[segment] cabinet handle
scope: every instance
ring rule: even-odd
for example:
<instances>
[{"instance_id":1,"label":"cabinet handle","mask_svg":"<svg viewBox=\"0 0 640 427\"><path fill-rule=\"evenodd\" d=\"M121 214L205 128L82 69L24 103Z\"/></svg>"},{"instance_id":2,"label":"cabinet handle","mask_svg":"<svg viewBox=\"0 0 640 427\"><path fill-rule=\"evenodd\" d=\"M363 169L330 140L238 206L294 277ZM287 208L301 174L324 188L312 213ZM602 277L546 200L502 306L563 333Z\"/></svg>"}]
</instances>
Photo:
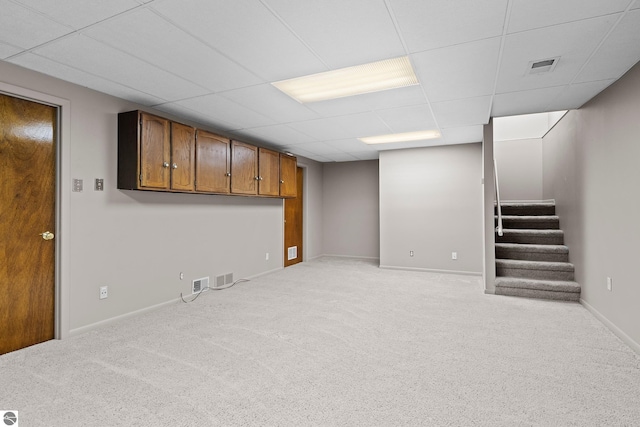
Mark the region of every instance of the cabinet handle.
<instances>
[{"instance_id":1,"label":"cabinet handle","mask_svg":"<svg viewBox=\"0 0 640 427\"><path fill-rule=\"evenodd\" d=\"M230 177L231 175L232 174L228 172L226 173L225 174L226 177Z\"/></svg>"},{"instance_id":2,"label":"cabinet handle","mask_svg":"<svg viewBox=\"0 0 640 427\"><path fill-rule=\"evenodd\" d=\"M255 175L254 180L259 180L259 178L260 177L256 176Z\"/></svg>"},{"instance_id":3,"label":"cabinet handle","mask_svg":"<svg viewBox=\"0 0 640 427\"><path fill-rule=\"evenodd\" d=\"M164 162L163 165L164 168L168 168L169 167L169 163L168 162Z\"/></svg>"},{"instance_id":4,"label":"cabinet handle","mask_svg":"<svg viewBox=\"0 0 640 427\"><path fill-rule=\"evenodd\" d=\"M173 163L172 167L173 169L177 169L178 167L177 163Z\"/></svg>"},{"instance_id":5,"label":"cabinet handle","mask_svg":"<svg viewBox=\"0 0 640 427\"><path fill-rule=\"evenodd\" d=\"M280 183L283 184L284 184L285 181L284 180L280 180Z\"/></svg>"}]
</instances>

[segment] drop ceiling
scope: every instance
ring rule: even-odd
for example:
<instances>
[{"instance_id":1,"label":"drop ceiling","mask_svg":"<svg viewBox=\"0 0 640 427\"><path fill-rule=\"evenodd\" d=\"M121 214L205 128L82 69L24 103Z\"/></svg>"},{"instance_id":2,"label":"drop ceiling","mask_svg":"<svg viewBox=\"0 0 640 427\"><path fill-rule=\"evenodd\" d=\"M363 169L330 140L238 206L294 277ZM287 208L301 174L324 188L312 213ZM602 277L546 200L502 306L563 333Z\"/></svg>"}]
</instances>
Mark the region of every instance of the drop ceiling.
<instances>
[{"instance_id":1,"label":"drop ceiling","mask_svg":"<svg viewBox=\"0 0 640 427\"><path fill-rule=\"evenodd\" d=\"M278 0L109 0L0 0L0 59L195 122L231 137L308 157L322 162L378 159L378 150L475 142L482 140L482 127L490 118L578 108L612 83L640 60L640 0L326 0L312 1ZM270 82L407 55L419 79L419 85L333 100L301 104L275 89ZM435 129L443 135L437 140L370 146L358 141L360 137ZM529 74L528 65L533 61L558 57L558 62L551 73Z\"/></svg>"}]
</instances>

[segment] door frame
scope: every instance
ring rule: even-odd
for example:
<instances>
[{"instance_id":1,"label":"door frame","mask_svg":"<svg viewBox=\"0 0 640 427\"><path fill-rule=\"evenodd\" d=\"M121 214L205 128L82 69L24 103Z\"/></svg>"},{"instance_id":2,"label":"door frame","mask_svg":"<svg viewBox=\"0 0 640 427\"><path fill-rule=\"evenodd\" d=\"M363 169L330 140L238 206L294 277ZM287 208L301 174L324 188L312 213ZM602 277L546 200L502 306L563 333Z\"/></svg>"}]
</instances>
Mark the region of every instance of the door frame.
<instances>
[{"instance_id":1,"label":"door frame","mask_svg":"<svg viewBox=\"0 0 640 427\"><path fill-rule=\"evenodd\" d=\"M70 172L70 108L71 104L69 100L21 87L5 83L0 81L0 93L34 102L51 106L57 108L56 173L56 201L55 214L56 218L55 245L55 306L54 339L63 339L69 336L70 324L70 276L69 272L70 252L69 240L71 179Z\"/></svg>"}]
</instances>

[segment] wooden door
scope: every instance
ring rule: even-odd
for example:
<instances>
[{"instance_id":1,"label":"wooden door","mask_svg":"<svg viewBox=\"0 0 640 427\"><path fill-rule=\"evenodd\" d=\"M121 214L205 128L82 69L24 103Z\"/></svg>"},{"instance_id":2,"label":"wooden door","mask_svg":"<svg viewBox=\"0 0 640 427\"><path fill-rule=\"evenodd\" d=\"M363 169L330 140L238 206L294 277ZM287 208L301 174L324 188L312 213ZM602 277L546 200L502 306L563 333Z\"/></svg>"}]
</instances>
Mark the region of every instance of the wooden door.
<instances>
[{"instance_id":1,"label":"wooden door","mask_svg":"<svg viewBox=\"0 0 640 427\"><path fill-rule=\"evenodd\" d=\"M297 165L297 160L295 157L284 154L280 154L280 196L285 197L296 197L297 187L296 183Z\"/></svg>"},{"instance_id":2,"label":"wooden door","mask_svg":"<svg viewBox=\"0 0 640 427\"><path fill-rule=\"evenodd\" d=\"M55 303L55 222L57 112L56 108L0 94L0 256L2 260L0 267L0 355L12 351L54 338Z\"/></svg>"},{"instance_id":3,"label":"wooden door","mask_svg":"<svg viewBox=\"0 0 640 427\"><path fill-rule=\"evenodd\" d=\"M296 177L297 195L293 198L288 198L284 200L285 211L284 216L285 220L284 229L284 266L287 267L302 262L303 258L303 169L297 166Z\"/></svg>"},{"instance_id":4,"label":"wooden door","mask_svg":"<svg viewBox=\"0 0 640 427\"><path fill-rule=\"evenodd\" d=\"M196 138L196 191L220 193L226 194L230 192L231 171L230 166L230 141L222 137L203 131L198 130Z\"/></svg>"},{"instance_id":5,"label":"wooden door","mask_svg":"<svg viewBox=\"0 0 640 427\"><path fill-rule=\"evenodd\" d=\"M259 178L258 183L258 194L268 196L279 196L279 153L263 148L259 148L258 158L259 160L259 169L258 174Z\"/></svg>"},{"instance_id":6,"label":"wooden door","mask_svg":"<svg viewBox=\"0 0 640 427\"><path fill-rule=\"evenodd\" d=\"M169 189L170 185L170 130L169 121L165 119L144 113L141 113L140 134L140 186L144 188L148 188Z\"/></svg>"},{"instance_id":7,"label":"wooden door","mask_svg":"<svg viewBox=\"0 0 640 427\"><path fill-rule=\"evenodd\" d=\"M173 122L171 122L171 189L183 191L193 191L195 184L195 128Z\"/></svg>"},{"instance_id":8,"label":"wooden door","mask_svg":"<svg viewBox=\"0 0 640 427\"><path fill-rule=\"evenodd\" d=\"M256 195L258 178L257 170L258 164L258 152L257 147L237 141L232 141L231 166L231 192L237 194Z\"/></svg>"}]
</instances>

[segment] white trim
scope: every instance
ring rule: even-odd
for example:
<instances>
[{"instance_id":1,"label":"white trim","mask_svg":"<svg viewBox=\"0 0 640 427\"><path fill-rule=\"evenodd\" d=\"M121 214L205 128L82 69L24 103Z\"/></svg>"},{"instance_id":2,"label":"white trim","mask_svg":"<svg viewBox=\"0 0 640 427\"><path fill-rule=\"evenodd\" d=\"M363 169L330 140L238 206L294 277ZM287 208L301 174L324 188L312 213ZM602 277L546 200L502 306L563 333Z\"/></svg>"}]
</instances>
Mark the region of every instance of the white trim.
<instances>
[{"instance_id":1,"label":"white trim","mask_svg":"<svg viewBox=\"0 0 640 427\"><path fill-rule=\"evenodd\" d=\"M439 273L450 274L464 275L473 276L477 276L482 277L484 273L480 272L458 271L454 270L432 269L424 268L406 267L400 266L380 265L379 267L383 269L398 270L414 271L425 272Z\"/></svg>"},{"instance_id":2,"label":"white trim","mask_svg":"<svg viewBox=\"0 0 640 427\"><path fill-rule=\"evenodd\" d=\"M314 258L314 259L320 257L335 257L340 258L368 260L377 261L379 262L380 258L379 257L359 256L348 255L328 254L323 254L319 256Z\"/></svg>"},{"instance_id":3,"label":"white trim","mask_svg":"<svg viewBox=\"0 0 640 427\"><path fill-rule=\"evenodd\" d=\"M555 199L544 199L542 200L501 200L501 204L510 203L551 203L555 204Z\"/></svg>"},{"instance_id":4,"label":"white trim","mask_svg":"<svg viewBox=\"0 0 640 427\"><path fill-rule=\"evenodd\" d=\"M55 318L54 339L62 339L68 337L70 332L70 276L69 271L70 247L69 238L70 186L64 183L71 183L70 172L70 138L71 116L70 112L71 104L69 100L22 87L0 82L0 92L41 103L47 104L58 107L58 136L56 173L57 177L56 190L56 262L55 269L56 273L55 282L56 291L55 302Z\"/></svg>"},{"instance_id":5,"label":"white trim","mask_svg":"<svg viewBox=\"0 0 640 427\"><path fill-rule=\"evenodd\" d=\"M584 307L610 330L615 335L624 343L630 347L635 352L640 355L640 344L636 342L624 332L592 306L583 299L581 297L580 302Z\"/></svg>"}]
</instances>

